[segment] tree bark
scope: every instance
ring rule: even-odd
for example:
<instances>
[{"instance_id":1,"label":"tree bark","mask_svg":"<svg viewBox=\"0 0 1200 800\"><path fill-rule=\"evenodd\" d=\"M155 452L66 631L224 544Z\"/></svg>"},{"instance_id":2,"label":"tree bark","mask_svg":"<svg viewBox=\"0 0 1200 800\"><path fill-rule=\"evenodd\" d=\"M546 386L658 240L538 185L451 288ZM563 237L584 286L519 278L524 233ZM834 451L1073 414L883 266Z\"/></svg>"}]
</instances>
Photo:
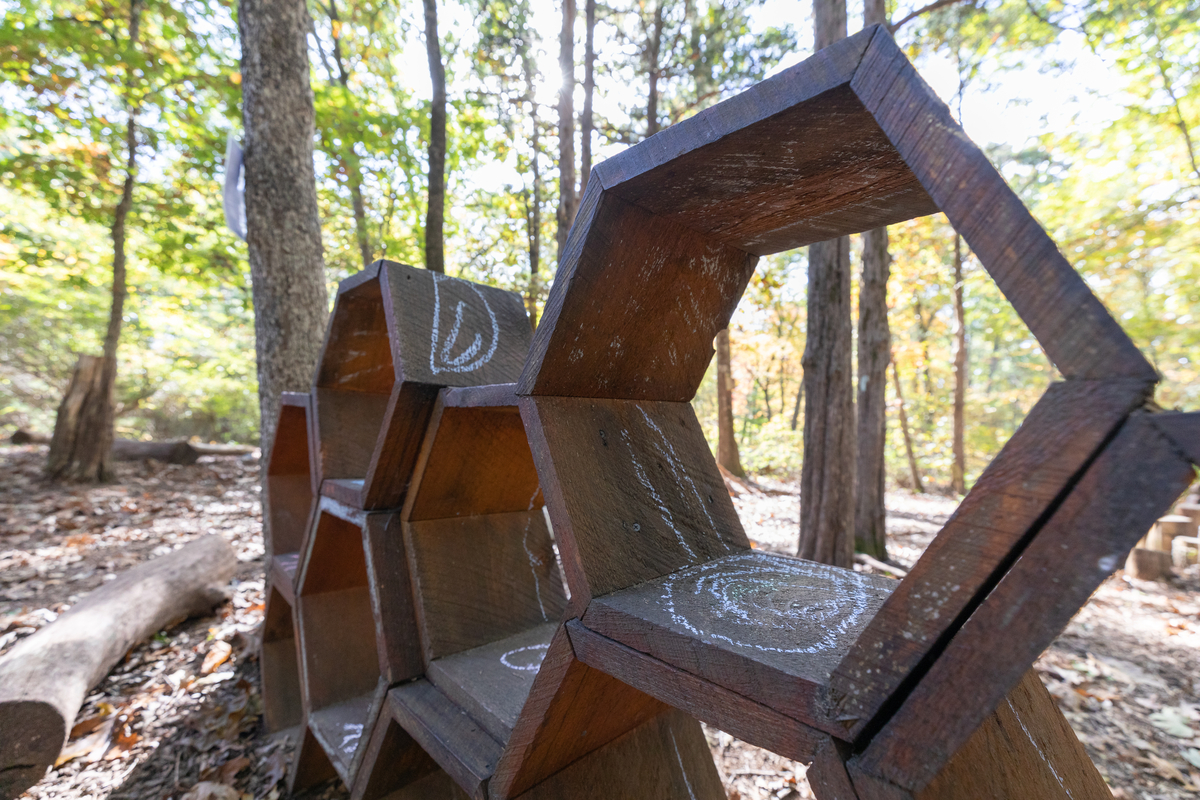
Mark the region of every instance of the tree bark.
<instances>
[{"instance_id":1,"label":"tree bark","mask_svg":"<svg viewBox=\"0 0 1200 800\"><path fill-rule=\"evenodd\" d=\"M130 569L89 594L52 623L18 643L0 661L0 798L14 798L41 779L64 745L86 695L134 645L192 615L204 613L226 598L224 588L235 572L237 561L231 546L219 536L209 534L172 553Z\"/></svg>"},{"instance_id":2,"label":"tree bark","mask_svg":"<svg viewBox=\"0 0 1200 800\"><path fill-rule=\"evenodd\" d=\"M855 549L880 560L886 560L885 460L887 367L890 356L890 331L888 326L886 292L890 269L887 248L887 228L866 231L862 236L863 250L859 294L857 416L855 506Z\"/></svg>"},{"instance_id":3,"label":"tree bark","mask_svg":"<svg viewBox=\"0 0 1200 800\"><path fill-rule=\"evenodd\" d=\"M115 209L110 233L113 244L113 262L110 311L99 368L93 373L91 364L85 365L83 355L78 361L66 394L58 412L46 468L46 476L53 480L92 482L109 481L113 476L111 450L114 434L114 415L117 356L127 294L126 271L126 223L132 207L137 168L137 124L138 106L127 96L124 103L127 116L125 139L126 165L121 197ZM129 45L135 52L139 47L141 0L129 0ZM131 68L127 67L124 82L125 92L132 93L134 78Z\"/></svg>"},{"instance_id":4,"label":"tree bark","mask_svg":"<svg viewBox=\"0 0 1200 800\"><path fill-rule=\"evenodd\" d=\"M238 20L242 51L243 122L245 133L245 187L248 250L254 302L262 452L270 452L279 413L280 393L285 390L308 391L321 348L328 306L313 160L314 109L309 74L307 34L311 22L303 0L239 0Z\"/></svg>"},{"instance_id":5,"label":"tree bark","mask_svg":"<svg viewBox=\"0 0 1200 800\"><path fill-rule=\"evenodd\" d=\"M432 86L432 98L430 118L430 139L428 157L428 196L425 235L425 256L427 269L441 273L445 272L444 253L445 160L446 156L446 119L447 109L445 75L438 32L436 0L424 0L425 37L428 63Z\"/></svg>"},{"instance_id":6,"label":"tree bark","mask_svg":"<svg viewBox=\"0 0 1200 800\"><path fill-rule=\"evenodd\" d=\"M577 202L575 191L574 108L575 71L574 54L574 28L576 12L575 0L562 0L562 27L560 33L559 63L562 79L559 95L558 111L559 115L559 202L557 212L557 228L556 232L557 254L561 257L570 227L575 217Z\"/></svg>"},{"instance_id":7,"label":"tree bark","mask_svg":"<svg viewBox=\"0 0 1200 800\"><path fill-rule=\"evenodd\" d=\"M960 237L956 232L954 242L954 294L955 328L954 373L955 374L953 420L953 460L951 474L951 490L958 494L965 494L965 457L964 434L965 395L968 378L967 371L967 349L963 278L963 261Z\"/></svg>"},{"instance_id":8,"label":"tree bark","mask_svg":"<svg viewBox=\"0 0 1200 800\"><path fill-rule=\"evenodd\" d=\"M854 530L855 430L852 361L851 283L848 236L816 244L809 247L808 288L808 326L803 359L805 406L800 525L798 555L803 558L848 568L853 564ZM819 50L846 36L846 0L814 0L814 46Z\"/></svg>"},{"instance_id":9,"label":"tree bark","mask_svg":"<svg viewBox=\"0 0 1200 800\"><path fill-rule=\"evenodd\" d=\"M790 428L793 432L797 429L804 392L803 374L797 390L790 422Z\"/></svg>"},{"instance_id":10,"label":"tree bark","mask_svg":"<svg viewBox=\"0 0 1200 800\"><path fill-rule=\"evenodd\" d=\"M718 463L736 477L745 477L735 436L732 403L733 382L731 372L731 360L729 331L727 327L720 331L716 338L718 421Z\"/></svg>"},{"instance_id":11,"label":"tree bark","mask_svg":"<svg viewBox=\"0 0 1200 800\"><path fill-rule=\"evenodd\" d=\"M592 138L594 126L593 109L593 101L595 90L595 54L594 41L596 10L596 0L586 0L585 9L585 56L584 105L581 122L581 154L580 197L586 189L592 166Z\"/></svg>"},{"instance_id":12,"label":"tree bark","mask_svg":"<svg viewBox=\"0 0 1200 800\"><path fill-rule=\"evenodd\" d=\"M898 402L898 416L902 432L908 463L914 489L919 493L924 493L923 484L914 451L898 369L893 356L891 360L894 380L894 385Z\"/></svg>"}]
</instances>

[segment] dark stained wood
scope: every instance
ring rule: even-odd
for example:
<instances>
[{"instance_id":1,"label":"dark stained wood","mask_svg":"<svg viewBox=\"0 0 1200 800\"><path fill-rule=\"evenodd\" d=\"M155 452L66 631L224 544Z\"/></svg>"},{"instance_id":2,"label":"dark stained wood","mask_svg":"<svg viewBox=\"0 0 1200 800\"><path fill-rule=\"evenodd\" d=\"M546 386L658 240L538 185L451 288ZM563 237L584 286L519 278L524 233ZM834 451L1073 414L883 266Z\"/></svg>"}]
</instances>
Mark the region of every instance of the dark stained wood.
<instances>
[{"instance_id":1,"label":"dark stained wood","mask_svg":"<svg viewBox=\"0 0 1200 800\"><path fill-rule=\"evenodd\" d=\"M1155 425L1178 449L1184 456L1194 464L1200 466L1200 413L1194 412L1187 413L1175 412L1156 414L1151 418Z\"/></svg>"},{"instance_id":2,"label":"dark stained wood","mask_svg":"<svg viewBox=\"0 0 1200 800\"><path fill-rule=\"evenodd\" d=\"M495 641L549 621L558 621L565 607L565 597L543 511L539 510L405 523L404 528L410 558L426 660L431 660Z\"/></svg>"},{"instance_id":3,"label":"dark stained wood","mask_svg":"<svg viewBox=\"0 0 1200 800\"><path fill-rule=\"evenodd\" d=\"M518 399L515 382L465 387L454 387L446 388L442 393L442 400L445 407L460 408L474 408L516 406Z\"/></svg>"},{"instance_id":4,"label":"dark stained wood","mask_svg":"<svg viewBox=\"0 0 1200 800\"><path fill-rule=\"evenodd\" d=\"M309 729L328 757L338 775L346 786L352 786L357 776L366 748L366 743L379 715L387 690L386 684L380 680L371 694L361 696L311 711L308 717Z\"/></svg>"},{"instance_id":5,"label":"dark stained wood","mask_svg":"<svg viewBox=\"0 0 1200 800\"><path fill-rule=\"evenodd\" d=\"M396 386L388 402L380 435L367 469L361 498L364 509L398 508L403 501L437 395L437 387L405 381Z\"/></svg>"},{"instance_id":6,"label":"dark stained wood","mask_svg":"<svg viewBox=\"0 0 1200 800\"><path fill-rule=\"evenodd\" d=\"M294 794L339 776L337 771L312 732L307 717L302 724L300 741L294 752L288 775L288 793Z\"/></svg>"},{"instance_id":7,"label":"dark stained wood","mask_svg":"<svg viewBox=\"0 0 1200 800\"><path fill-rule=\"evenodd\" d=\"M315 387L387 396L397 377L379 277L380 268L377 262L340 284L315 379Z\"/></svg>"},{"instance_id":8,"label":"dark stained wood","mask_svg":"<svg viewBox=\"0 0 1200 800\"><path fill-rule=\"evenodd\" d=\"M519 796L523 800L559 800L567 796L575 800L608 800L612 798L654 798L658 800L725 800L725 792L700 725L693 719L676 710L667 710L581 759Z\"/></svg>"},{"instance_id":9,"label":"dark stained wood","mask_svg":"<svg viewBox=\"0 0 1200 800\"><path fill-rule=\"evenodd\" d=\"M424 669L414 603L413 589L406 556L399 513L373 513L367 515L363 529L367 573L369 577L380 673L388 685L418 677Z\"/></svg>"},{"instance_id":10,"label":"dark stained wood","mask_svg":"<svg viewBox=\"0 0 1200 800\"><path fill-rule=\"evenodd\" d=\"M1173 563L1170 553L1156 550L1134 547L1129 553L1124 564L1124 568L1127 576L1138 580L1153 581L1165 580L1171 576Z\"/></svg>"},{"instance_id":11,"label":"dark stained wood","mask_svg":"<svg viewBox=\"0 0 1200 800\"><path fill-rule=\"evenodd\" d=\"M1139 382L1068 381L1053 385L982 475L904 581L898 586L834 672L830 683L836 716L845 726L847 736L857 736L928 655L936 652L982 598L1021 545L1128 413L1144 401L1149 387Z\"/></svg>"},{"instance_id":12,"label":"dark stained wood","mask_svg":"<svg viewBox=\"0 0 1200 800\"><path fill-rule=\"evenodd\" d=\"M584 625L598 633L826 732L841 735L842 729L826 715L825 692L831 671L895 586L895 580L777 555L750 551L721 558L593 600L582 620Z\"/></svg>"},{"instance_id":13,"label":"dark stained wood","mask_svg":"<svg viewBox=\"0 0 1200 800\"><path fill-rule=\"evenodd\" d=\"M501 753L501 747L463 711L426 680L421 679L393 688L388 694L388 708L391 715L429 756L470 796L476 800L487 800L487 785Z\"/></svg>"},{"instance_id":14,"label":"dark stained wood","mask_svg":"<svg viewBox=\"0 0 1200 800\"><path fill-rule=\"evenodd\" d=\"M384 423L390 395L355 391L344 391L317 387L314 391L314 409L317 419L319 453L322 479L362 479L366 474Z\"/></svg>"},{"instance_id":15,"label":"dark stained wood","mask_svg":"<svg viewBox=\"0 0 1200 800\"><path fill-rule=\"evenodd\" d=\"M311 397L308 393L285 392L281 396L281 408L273 445L267 465L266 489L267 493L267 516L264 535L268 555L299 552L311 513L314 493L313 478L311 467L311 433L310 429Z\"/></svg>"},{"instance_id":16,"label":"dark stained wood","mask_svg":"<svg viewBox=\"0 0 1200 800\"><path fill-rule=\"evenodd\" d=\"M509 404L459 407L447 406L444 399L435 408L419 461L419 486L414 486L405 509L406 518L412 521L535 510L542 506L537 473L514 396L509 394ZM471 399L461 389L456 399Z\"/></svg>"},{"instance_id":17,"label":"dark stained wood","mask_svg":"<svg viewBox=\"0 0 1200 800\"><path fill-rule=\"evenodd\" d=\"M321 496L330 498L344 505L359 509L363 509L363 497L364 479L327 479L322 482L320 492Z\"/></svg>"},{"instance_id":18,"label":"dark stained wood","mask_svg":"<svg viewBox=\"0 0 1200 800\"><path fill-rule=\"evenodd\" d=\"M586 229L589 241L577 254L569 250L562 263L551 294L563 293L560 305L548 304L517 391L524 394L690 401L713 355L714 336L726 326L757 262L757 257L650 212L611 193L605 193ZM602 192L599 180L590 183L588 194Z\"/></svg>"},{"instance_id":19,"label":"dark stained wood","mask_svg":"<svg viewBox=\"0 0 1200 800\"><path fill-rule=\"evenodd\" d=\"M462 708L497 741L507 742L529 694L535 677L558 624L552 621L485 645L434 660L428 667L427 678L450 699Z\"/></svg>"},{"instance_id":20,"label":"dark stained wood","mask_svg":"<svg viewBox=\"0 0 1200 800\"><path fill-rule=\"evenodd\" d=\"M813 756L813 760L806 773L806 777L815 796L820 800L860 800L851 781L845 765L847 747L842 743L830 738L819 744Z\"/></svg>"},{"instance_id":21,"label":"dark stained wood","mask_svg":"<svg viewBox=\"0 0 1200 800\"><path fill-rule=\"evenodd\" d=\"M1105 578L1120 567L1127 551L1192 482L1194 469L1156 429L1151 416L1141 411L1133 413L1018 559L958 633L862 755L862 768L907 788L922 788L964 743Z\"/></svg>"},{"instance_id":22,"label":"dark stained wood","mask_svg":"<svg viewBox=\"0 0 1200 800\"><path fill-rule=\"evenodd\" d=\"M407 797L414 800L422 796L416 791L416 785L429 776L440 775L448 781L448 777L393 717L386 701L365 747L361 768L351 789L351 800L381 800L386 797L395 800ZM441 795L441 800L450 796L448 791Z\"/></svg>"},{"instance_id":23,"label":"dark stained wood","mask_svg":"<svg viewBox=\"0 0 1200 800\"><path fill-rule=\"evenodd\" d=\"M977 146L969 140L946 106L922 80L889 35L880 32L872 38L850 85L928 192L971 248L1060 371L1069 379L1127 378L1154 381L1158 375L1062 255Z\"/></svg>"},{"instance_id":24,"label":"dark stained wood","mask_svg":"<svg viewBox=\"0 0 1200 800\"><path fill-rule=\"evenodd\" d=\"M491 795L496 798L517 796L666 710L662 703L577 660L565 630L560 626L555 633L529 695L492 780Z\"/></svg>"},{"instance_id":25,"label":"dark stained wood","mask_svg":"<svg viewBox=\"0 0 1200 800\"><path fill-rule=\"evenodd\" d=\"M301 724L303 714L298 651L291 600L273 585L268 589L259 657L262 701L264 721L269 731L276 732Z\"/></svg>"},{"instance_id":26,"label":"dark stained wood","mask_svg":"<svg viewBox=\"0 0 1200 800\"><path fill-rule=\"evenodd\" d=\"M542 484L550 503L551 514L572 595L572 608L581 608L591 598L660 577L683 567L749 549L749 543L690 404L540 397L522 400L522 410Z\"/></svg>"},{"instance_id":27,"label":"dark stained wood","mask_svg":"<svg viewBox=\"0 0 1200 800\"><path fill-rule=\"evenodd\" d=\"M1015 798L1034 800L1109 800L1112 794L1034 670L1029 670L942 770L932 782L918 791L909 791L877 777L865 774L857 761L850 761L850 770L861 800L960 800L968 797L974 800L1008 800Z\"/></svg>"},{"instance_id":28,"label":"dark stained wood","mask_svg":"<svg viewBox=\"0 0 1200 800\"><path fill-rule=\"evenodd\" d=\"M683 671L587 629L579 621L570 621L565 626L578 658L588 666L692 715L743 740L797 761L810 762L820 746L829 739L828 735L800 723L767 705L761 704Z\"/></svg>"},{"instance_id":29,"label":"dark stained wood","mask_svg":"<svg viewBox=\"0 0 1200 800\"><path fill-rule=\"evenodd\" d=\"M289 605L294 604L295 588L295 579L299 564L299 553L286 553L271 558L267 571L267 578L273 589L279 592Z\"/></svg>"}]
</instances>

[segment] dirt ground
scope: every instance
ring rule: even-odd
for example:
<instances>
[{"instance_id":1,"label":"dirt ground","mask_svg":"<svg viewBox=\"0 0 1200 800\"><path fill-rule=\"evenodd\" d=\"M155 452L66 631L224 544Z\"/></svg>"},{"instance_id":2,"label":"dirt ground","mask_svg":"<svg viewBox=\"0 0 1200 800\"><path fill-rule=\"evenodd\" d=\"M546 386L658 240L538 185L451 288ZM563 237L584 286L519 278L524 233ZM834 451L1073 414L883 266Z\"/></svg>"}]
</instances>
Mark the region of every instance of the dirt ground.
<instances>
[{"instance_id":1,"label":"dirt ground","mask_svg":"<svg viewBox=\"0 0 1200 800\"><path fill-rule=\"evenodd\" d=\"M199 800L273 800L286 796L283 779L292 748L287 736L268 736L261 721L255 638L263 613L263 562L256 458L205 457L193 466L119 465L119 482L109 486L71 489L48 485L39 478L46 448L5 446L0 447L0 654L53 619L78 598L121 570L206 533L215 532L232 541L241 562L230 600L211 617L189 621L136 648L88 698L61 763L23 797L41 800L112 798ZM1172 584L1147 584L1116 575L1106 582L1036 665L1119 800L1172 800L1200 795L1200 674L1196 664L1200 639L1200 569L1192 565ZM803 767L715 730L706 731L730 799L811 798ZM734 497L750 538L764 551L794 552L799 502L793 486L767 481ZM900 567L913 564L955 505L941 497L897 493L888 495L889 554ZM344 788L331 783L302 797L345 798Z\"/></svg>"}]
</instances>

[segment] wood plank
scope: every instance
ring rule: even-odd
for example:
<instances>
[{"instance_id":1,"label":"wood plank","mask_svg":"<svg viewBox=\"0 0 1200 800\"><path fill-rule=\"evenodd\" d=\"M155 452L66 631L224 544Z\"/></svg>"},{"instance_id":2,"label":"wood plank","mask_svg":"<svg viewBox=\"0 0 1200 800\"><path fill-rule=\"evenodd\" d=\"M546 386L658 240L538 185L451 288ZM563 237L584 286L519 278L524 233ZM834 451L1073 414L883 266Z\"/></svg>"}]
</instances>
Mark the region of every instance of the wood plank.
<instances>
[{"instance_id":1,"label":"wood plank","mask_svg":"<svg viewBox=\"0 0 1200 800\"><path fill-rule=\"evenodd\" d=\"M388 322L379 281L379 261L340 284L314 380L314 388L387 395L398 378L388 328ZM342 477L334 474L325 477Z\"/></svg>"},{"instance_id":2,"label":"wood plank","mask_svg":"<svg viewBox=\"0 0 1200 800\"><path fill-rule=\"evenodd\" d=\"M1129 379L1155 381L1157 373L1062 255L977 146L972 143L941 102L899 50L889 35L874 35L850 84L929 194L972 249L1061 372L1069 379Z\"/></svg>"},{"instance_id":3,"label":"wood plank","mask_svg":"<svg viewBox=\"0 0 1200 800\"><path fill-rule=\"evenodd\" d=\"M566 601L544 514L539 510L407 523L403 525L412 571L425 656L428 661L495 641L561 617Z\"/></svg>"},{"instance_id":4,"label":"wood plank","mask_svg":"<svg viewBox=\"0 0 1200 800\"><path fill-rule=\"evenodd\" d=\"M338 775L347 786L353 785L365 750L365 742L384 702L386 685L380 682L374 692L313 711L309 714L308 723L312 734L325 752Z\"/></svg>"},{"instance_id":5,"label":"wood plank","mask_svg":"<svg viewBox=\"0 0 1200 800\"><path fill-rule=\"evenodd\" d=\"M452 786L449 778L392 716L390 705L386 701L366 744L361 766L350 793L352 800L381 800L386 797L390 800L416 800L422 796L417 785L430 776L439 775ZM448 790L437 796L442 799L451 796Z\"/></svg>"},{"instance_id":6,"label":"wood plank","mask_svg":"<svg viewBox=\"0 0 1200 800\"><path fill-rule=\"evenodd\" d=\"M327 479L322 482L320 493L322 497L332 499L344 505L359 509L363 509L363 490L365 481L361 478L355 479L342 478L344 479Z\"/></svg>"},{"instance_id":7,"label":"wood plank","mask_svg":"<svg viewBox=\"0 0 1200 800\"><path fill-rule=\"evenodd\" d=\"M690 404L540 397L522 400L522 411L544 490L550 500L551 517L571 587L573 608L581 608L592 598L748 548L749 544Z\"/></svg>"},{"instance_id":8,"label":"wood plank","mask_svg":"<svg viewBox=\"0 0 1200 800\"><path fill-rule=\"evenodd\" d=\"M846 768L846 763L848 748L845 744L833 739L827 739L819 745L813 756L813 761L805 775L817 800L859 800L859 796L852 783Z\"/></svg>"},{"instance_id":9,"label":"wood plank","mask_svg":"<svg viewBox=\"0 0 1200 800\"><path fill-rule=\"evenodd\" d=\"M1194 412L1168 412L1155 415L1152 419L1155 425L1179 450L1184 456L1194 464L1200 466L1200 413Z\"/></svg>"},{"instance_id":10,"label":"wood plank","mask_svg":"<svg viewBox=\"0 0 1200 800\"><path fill-rule=\"evenodd\" d=\"M455 407L442 404L433 411L421 457L417 481L405 510L406 518L412 521L535 510L542 506L537 472L514 396L512 405Z\"/></svg>"},{"instance_id":11,"label":"wood plank","mask_svg":"<svg viewBox=\"0 0 1200 800\"><path fill-rule=\"evenodd\" d=\"M515 382L497 384L463 387L449 387L442 391L441 398L444 406L455 408L516 407L518 399Z\"/></svg>"},{"instance_id":12,"label":"wood plank","mask_svg":"<svg viewBox=\"0 0 1200 800\"><path fill-rule=\"evenodd\" d=\"M857 737L930 654L937 652L980 602L1019 549L1126 415L1145 400L1149 387L1139 382L1070 381L1053 384L982 475L930 546L859 637L830 680L835 717L844 723L847 737Z\"/></svg>"},{"instance_id":13,"label":"wood plank","mask_svg":"<svg viewBox=\"0 0 1200 800\"><path fill-rule=\"evenodd\" d=\"M271 558L267 571L267 578L272 587L281 594L289 605L294 603L295 589L295 577L299 567L299 553L287 553L282 555L277 555Z\"/></svg>"},{"instance_id":14,"label":"wood plank","mask_svg":"<svg viewBox=\"0 0 1200 800\"><path fill-rule=\"evenodd\" d=\"M302 676L306 689L306 702L313 713L328 706L369 694L380 678L378 654L368 588L360 587L299 596L297 602L302 661Z\"/></svg>"},{"instance_id":15,"label":"wood plank","mask_svg":"<svg viewBox=\"0 0 1200 800\"><path fill-rule=\"evenodd\" d=\"M438 387L404 381L395 387L388 402L378 439L365 474L364 487L362 491L362 507L369 509L382 509L399 508L403 503L427 426L437 398Z\"/></svg>"},{"instance_id":16,"label":"wood plank","mask_svg":"<svg viewBox=\"0 0 1200 800\"><path fill-rule=\"evenodd\" d=\"M267 464L264 538L268 557L276 553L294 553L300 550L311 509L314 494L311 470L310 435L311 397L306 393L285 392L281 398L281 407L274 440Z\"/></svg>"},{"instance_id":17,"label":"wood plank","mask_svg":"<svg viewBox=\"0 0 1200 800\"><path fill-rule=\"evenodd\" d=\"M288 794L295 794L339 776L324 750L313 734L306 718L301 727L300 741L295 749L288 772Z\"/></svg>"},{"instance_id":18,"label":"wood plank","mask_svg":"<svg viewBox=\"0 0 1200 800\"><path fill-rule=\"evenodd\" d=\"M427 679L471 716L498 742L507 742L527 698L558 623L550 622L485 645L434 660L428 666Z\"/></svg>"},{"instance_id":19,"label":"wood plank","mask_svg":"<svg viewBox=\"0 0 1200 800\"><path fill-rule=\"evenodd\" d=\"M316 416L321 480L336 479L363 479L368 471L384 422L390 399L390 386L388 393L374 393L317 387L314 391L314 412Z\"/></svg>"},{"instance_id":20,"label":"wood plank","mask_svg":"<svg viewBox=\"0 0 1200 800\"><path fill-rule=\"evenodd\" d=\"M557 630L535 679L527 701L510 738L491 783L491 797L496 798L514 797L530 789L590 753L630 731L666 710L663 704L617 680L576 660L566 631L560 626Z\"/></svg>"},{"instance_id":21,"label":"wood plank","mask_svg":"<svg viewBox=\"0 0 1200 800\"><path fill-rule=\"evenodd\" d=\"M826 694L829 675L896 585L896 580L767 553L745 552L718 559L593 600L583 618L583 624L598 633L828 733L841 734L843 729L827 717Z\"/></svg>"},{"instance_id":22,"label":"wood plank","mask_svg":"<svg viewBox=\"0 0 1200 800\"><path fill-rule=\"evenodd\" d=\"M740 739L797 761L809 762L829 736L786 716L770 706L758 703L591 631L574 619L565 626L579 661L662 702L680 709L708 724L730 733Z\"/></svg>"},{"instance_id":23,"label":"wood plank","mask_svg":"<svg viewBox=\"0 0 1200 800\"><path fill-rule=\"evenodd\" d=\"M1192 482L1194 469L1156 429L1151 415L1140 411L1133 413L1022 554L973 614L864 752L861 763L865 771L879 775L900 786L916 790L925 786L998 704L1105 578L1120 567L1127 551Z\"/></svg>"},{"instance_id":24,"label":"wood plank","mask_svg":"<svg viewBox=\"0 0 1200 800\"><path fill-rule=\"evenodd\" d=\"M428 681L421 679L394 688L387 693L390 713L425 752L475 800L486 800L488 782L501 755L501 746L490 737L463 711L444 696Z\"/></svg>"},{"instance_id":25,"label":"wood plank","mask_svg":"<svg viewBox=\"0 0 1200 800\"><path fill-rule=\"evenodd\" d=\"M966 797L981 800L1008 800L1015 797L1031 800L1108 800L1113 796L1034 670L1029 670L929 785L915 793L863 772L860 764L852 760L849 766L860 797L866 800L957 800Z\"/></svg>"},{"instance_id":26,"label":"wood plank","mask_svg":"<svg viewBox=\"0 0 1200 800\"><path fill-rule=\"evenodd\" d=\"M291 602L285 594L273 585L268 588L259 658L262 702L264 721L269 731L276 732L301 724L303 716L298 650Z\"/></svg>"},{"instance_id":27,"label":"wood plank","mask_svg":"<svg viewBox=\"0 0 1200 800\"><path fill-rule=\"evenodd\" d=\"M389 685L419 677L424 670L413 592L399 515L395 513L374 513L367 515L363 533L367 571L370 582L372 609L378 652L380 673Z\"/></svg>"},{"instance_id":28,"label":"wood plank","mask_svg":"<svg viewBox=\"0 0 1200 800\"><path fill-rule=\"evenodd\" d=\"M588 241L574 264L563 260L552 293L564 292L561 309L554 318L548 305L517 392L522 394L688 401L695 393L712 357L714 336L726 326L756 264L758 258L677 223L661 218L608 192L603 197L588 230Z\"/></svg>"},{"instance_id":29,"label":"wood plank","mask_svg":"<svg viewBox=\"0 0 1200 800\"><path fill-rule=\"evenodd\" d=\"M520 796L521 800L556 800L567 797L577 800L603 800L640 797L662 800L725 800L725 792L700 725L686 714L672 709L663 712L635 729L580 759Z\"/></svg>"}]
</instances>

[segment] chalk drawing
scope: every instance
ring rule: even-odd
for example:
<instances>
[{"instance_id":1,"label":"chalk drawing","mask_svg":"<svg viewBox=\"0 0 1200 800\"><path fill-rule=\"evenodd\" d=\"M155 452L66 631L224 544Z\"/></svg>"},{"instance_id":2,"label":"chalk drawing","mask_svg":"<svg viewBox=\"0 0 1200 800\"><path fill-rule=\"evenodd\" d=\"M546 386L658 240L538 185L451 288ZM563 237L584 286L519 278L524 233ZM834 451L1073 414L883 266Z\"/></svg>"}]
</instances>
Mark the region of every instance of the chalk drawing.
<instances>
[{"instance_id":1,"label":"chalk drawing","mask_svg":"<svg viewBox=\"0 0 1200 800\"><path fill-rule=\"evenodd\" d=\"M537 644L518 648L505 652L500 658L501 663L507 668L520 672L537 672L548 650L549 644Z\"/></svg>"},{"instance_id":2,"label":"chalk drawing","mask_svg":"<svg viewBox=\"0 0 1200 800\"><path fill-rule=\"evenodd\" d=\"M670 735L673 746L688 793L690 800L697 800L691 785L685 768L683 764L681 756L673 730L671 730Z\"/></svg>"},{"instance_id":3,"label":"chalk drawing","mask_svg":"<svg viewBox=\"0 0 1200 800\"><path fill-rule=\"evenodd\" d=\"M431 371L434 375L445 372L461 373L472 372L490 361L498 347L499 327L497 319L486 298L479 288L469 282L455 281L467 287L477 295L488 315L491 327L490 340L487 351L483 352L483 337L477 332L472 342L458 355L452 358L450 354L459 337L466 302L459 300L455 306L453 324L443 342L440 337L440 283L454 279L436 273L433 277L434 293L434 304L431 339L430 364Z\"/></svg>"},{"instance_id":4,"label":"chalk drawing","mask_svg":"<svg viewBox=\"0 0 1200 800\"><path fill-rule=\"evenodd\" d=\"M812 655L833 651L846 634L868 620L887 595L869 584L857 573L800 560L757 553L744 553L676 572L663 585L662 601L673 622L699 639L712 643L719 641L738 647L783 654ZM689 611L679 611L676 600L696 595L706 602L685 604ZM763 644L763 640L781 642L777 645Z\"/></svg>"},{"instance_id":5,"label":"chalk drawing","mask_svg":"<svg viewBox=\"0 0 1200 800\"><path fill-rule=\"evenodd\" d=\"M661 518L674 533L678 541L691 559L695 559L696 555L689 545L679 529L675 525L674 518L664 501L650 481L642 464L638 459L627 431L622 430L621 435L629 449L630 459L639 483L649 492L659 510Z\"/></svg>"},{"instance_id":6,"label":"chalk drawing","mask_svg":"<svg viewBox=\"0 0 1200 800\"><path fill-rule=\"evenodd\" d=\"M345 754L353 754L362 735L364 728L364 724L343 723L343 739L339 749Z\"/></svg>"},{"instance_id":7,"label":"chalk drawing","mask_svg":"<svg viewBox=\"0 0 1200 800\"><path fill-rule=\"evenodd\" d=\"M1006 702L1011 712L1028 739L1035 749L1041 759L1046 765L1055 779L1068 797L1073 799L1073 795L1069 789L1065 786L1064 782L1033 737L1013 705L1006 697Z\"/></svg>"},{"instance_id":8,"label":"chalk drawing","mask_svg":"<svg viewBox=\"0 0 1200 800\"><path fill-rule=\"evenodd\" d=\"M528 545L528 539L531 521L527 519L524 530L522 544L530 565L534 581L535 589L540 610L542 616L544 621L548 621L548 619L540 590L540 580L538 574L538 568L542 566L544 562L531 551Z\"/></svg>"}]
</instances>

